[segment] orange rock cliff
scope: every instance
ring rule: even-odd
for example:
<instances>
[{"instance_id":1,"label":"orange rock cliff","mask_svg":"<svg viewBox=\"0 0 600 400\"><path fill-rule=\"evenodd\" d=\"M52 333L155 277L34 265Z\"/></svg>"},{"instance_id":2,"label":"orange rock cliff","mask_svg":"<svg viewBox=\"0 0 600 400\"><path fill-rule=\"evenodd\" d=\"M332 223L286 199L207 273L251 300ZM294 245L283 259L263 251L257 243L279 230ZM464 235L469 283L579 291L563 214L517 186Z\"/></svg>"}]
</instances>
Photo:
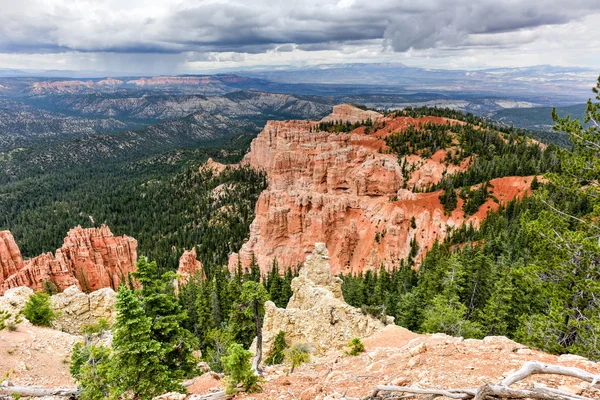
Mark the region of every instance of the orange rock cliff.
<instances>
[{"instance_id":1,"label":"orange rock cliff","mask_svg":"<svg viewBox=\"0 0 600 400\"><path fill-rule=\"evenodd\" d=\"M125 235L121 236L114 236L108 227L104 225L99 228L90 228L84 229L79 226L68 232L62 247L53 254L49 252L28 260L23 260L19 249L10 231L0 231L0 294L11 288L21 286L27 286L35 290L42 288L44 281L49 280L55 283L59 290L63 290L68 287L74 285L78 286L81 290L92 291L102 288L111 287L116 290L123 278L135 270L135 264L137 257L137 241Z\"/></svg>"},{"instance_id":2,"label":"orange rock cliff","mask_svg":"<svg viewBox=\"0 0 600 400\"><path fill-rule=\"evenodd\" d=\"M404 176L396 154L386 154L385 137L408 127L428 123L447 124L464 124L462 122L439 117L386 117L372 111L364 111L349 105L335 106L333 113L321 121L358 121L370 119L378 122L374 130L366 135L364 126L347 133L335 133L320 131L316 121L269 121L262 132L253 141L243 163L266 172L269 183L257 202L255 219L250 228L250 237L238 254L232 254L229 260L230 268L234 268L239 258L244 265L249 265L253 252L263 272L270 268L273 259L277 258L279 265L293 266L302 261L312 251L315 242L324 242L328 247L333 273L346 273L378 268L382 265L391 268L409 255L411 239L415 239L419 245L419 259L436 240L444 238L451 229L469 221L477 226L490 210L498 209L498 204L490 199L472 216L466 218L461 209L462 199L451 215L445 214L439 199L440 192L416 193L402 188L405 181L408 187L422 188L441 179L444 172L451 174L466 168L467 160L460 166L442 164L445 154L442 149L426 160L414 154L407 157L408 164L416 164L416 169L409 177ZM507 177L492 180L491 193L502 203L528 192L532 177Z\"/></svg>"}]
</instances>

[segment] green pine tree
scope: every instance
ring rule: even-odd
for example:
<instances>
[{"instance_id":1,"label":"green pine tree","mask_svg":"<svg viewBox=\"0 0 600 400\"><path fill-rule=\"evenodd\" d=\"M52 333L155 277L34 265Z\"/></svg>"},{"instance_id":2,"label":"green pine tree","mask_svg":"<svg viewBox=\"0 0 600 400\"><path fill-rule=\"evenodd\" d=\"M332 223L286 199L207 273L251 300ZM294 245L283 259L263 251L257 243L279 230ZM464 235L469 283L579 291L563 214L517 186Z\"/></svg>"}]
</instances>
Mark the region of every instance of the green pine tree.
<instances>
[{"instance_id":1,"label":"green pine tree","mask_svg":"<svg viewBox=\"0 0 600 400\"><path fill-rule=\"evenodd\" d=\"M164 352L160 363L167 367L171 374L171 380L181 380L194 372L197 362L191 353L198 347L198 341L190 331L182 326L187 319L187 314L179 302L174 290L174 283L177 278L175 272L167 272L159 275L158 268L156 262L148 262L145 257L141 257L136 265L137 269L132 275L142 285L142 289L135 292L140 299L145 314L151 322L151 339L159 342Z\"/></svg>"},{"instance_id":2,"label":"green pine tree","mask_svg":"<svg viewBox=\"0 0 600 400\"><path fill-rule=\"evenodd\" d=\"M262 359L262 326L265 310L264 305L267 300L269 300L269 296L266 290L262 284L252 281L248 281L243 284L240 299L239 308L243 310L246 317L250 318L254 321L257 340L256 354L252 366L254 370L258 370Z\"/></svg>"},{"instance_id":3,"label":"green pine tree","mask_svg":"<svg viewBox=\"0 0 600 400\"><path fill-rule=\"evenodd\" d=\"M116 307L118 313L114 328L114 335L112 345L112 352L113 364L111 374L112 391L115 398L130 392L134 398L149 399L169 391L184 391L184 387L173 381L168 366L162 363L166 353L160 342L152 338L152 321L145 313L141 302L134 292L122 286L118 292Z\"/></svg>"}]
</instances>

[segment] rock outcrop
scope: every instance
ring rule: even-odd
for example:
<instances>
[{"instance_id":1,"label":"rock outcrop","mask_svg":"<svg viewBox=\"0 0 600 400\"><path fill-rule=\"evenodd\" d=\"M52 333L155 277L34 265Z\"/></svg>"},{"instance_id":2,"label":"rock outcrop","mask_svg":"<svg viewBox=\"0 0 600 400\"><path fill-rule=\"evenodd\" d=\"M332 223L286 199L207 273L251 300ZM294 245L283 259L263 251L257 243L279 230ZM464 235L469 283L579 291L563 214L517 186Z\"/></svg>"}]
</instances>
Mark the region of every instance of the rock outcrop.
<instances>
[{"instance_id":1,"label":"rock outcrop","mask_svg":"<svg viewBox=\"0 0 600 400\"><path fill-rule=\"evenodd\" d=\"M116 299L116 292L111 288L103 288L88 294L81 292L77 286L71 286L61 293L51 296L51 306L56 313L57 317L52 323L53 328L73 334L81 334L84 326L95 324L102 318L107 321L109 325L113 323L116 317L116 311L115 307Z\"/></svg>"},{"instance_id":2,"label":"rock outcrop","mask_svg":"<svg viewBox=\"0 0 600 400\"><path fill-rule=\"evenodd\" d=\"M320 122L333 122L341 120L345 122L355 123L362 122L369 120L375 122L383 118L382 114L375 111L369 110L363 110L354 106L347 104L342 104L334 107L333 111L330 115L323 118Z\"/></svg>"},{"instance_id":3,"label":"rock outcrop","mask_svg":"<svg viewBox=\"0 0 600 400\"><path fill-rule=\"evenodd\" d=\"M126 235L115 237L107 226L104 225L100 228L90 228L84 229L79 226L69 231L63 245L55 254L47 253L23 262L21 254L10 232L0 232L0 294L13 287L26 286L36 290L42 289L45 281L52 281L60 291L74 285L83 290L89 292L108 287L116 290L123 278L127 277L129 273L134 271L137 258L137 241Z\"/></svg>"},{"instance_id":4,"label":"rock outcrop","mask_svg":"<svg viewBox=\"0 0 600 400\"><path fill-rule=\"evenodd\" d=\"M71 286L63 291L50 297L50 304L55 313L55 317L52 323L52 328L77 335L82 333L82 328L86 325L96 324L100 319L104 319L111 325L116 316L115 304L116 300L116 292L111 288L104 288L88 294L84 293L76 286ZM6 311L10 313L12 319L22 311L30 296L35 292L29 287L18 287L7 290L0 298L0 311Z\"/></svg>"},{"instance_id":5,"label":"rock outcrop","mask_svg":"<svg viewBox=\"0 0 600 400\"><path fill-rule=\"evenodd\" d=\"M17 245L11 232L7 231L0 231L0 284L2 281L2 277L12 276L23 268L23 260L18 245Z\"/></svg>"},{"instance_id":6,"label":"rock outcrop","mask_svg":"<svg viewBox=\"0 0 600 400\"><path fill-rule=\"evenodd\" d=\"M285 309L278 308L270 301L265 304L266 310L263 327L263 346L265 354L269 353L273 345L274 338L279 331L284 331L289 345L301 343L310 345L316 353L345 346L353 337L367 337L385 328L385 323L371 316L363 314L361 310L348 305L343 299L341 279L333 275L330 269L328 252L324 243L317 243L313 252L306 260L299 272L299 276L293 279L292 286L293 295ZM393 323L393 317L387 317L387 324Z\"/></svg>"},{"instance_id":7,"label":"rock outcrop","mask_svg":"<svg viewBox=\"0 0 600 400\"><path fill-rule=\"evenodd\" d=\"M190 277L195 275L199 273L203 275L203 266L201 262L197 258L197 253L194 247L191 251L185 251L180 258L177 273L181 278L182 281L187 281Z\"/></svg>"},{"instance_id":8,"label":"rock outcrop","mask_svg":"<svg viewBox=\"0 0 600 400\"><path fill-rule=\"evenodd\" d=\"M266 171L269 184L257 202L255 219L250 228L250 236L239 252L239 257L244 266L249 266L253 253L263 272L267 271L275 257L282 266L293 266L301 262L312 250L315 242L325 242L330 252L332 270L335 274L377 269L382 265L391 268L409 255L413 238L418 244L417 262L437 239L443 239L449 230L466 222L477 225L489 210L496 210L499 205L490 198L476 214L466 218L462 210L462 198L452 214L445 213L439 198L441 192L415 193L402 187L423 188L440 180L444 173L451 174L465 169L468 159L460 165L444 164L445 152L440 150L427 159L414 155L406 157L408 165L414 165L414 172L404 175L396 155L386 153L385 137L408 128L428 123L441 124L463 124L463 122L439 117L385 117L372 111L366 111L347 105L335 107L334 112L326 121L362 121L368 119L378 121L368 134L362 126L349 133L319 131L319 121L269 121L262 132L253 141L242 163ZM528 192L532 177L508 177L492 180L493 194L501 203ZM234 269L238 259L238 253L230 256L230 268Z\"/></svg>"}]
</instances>

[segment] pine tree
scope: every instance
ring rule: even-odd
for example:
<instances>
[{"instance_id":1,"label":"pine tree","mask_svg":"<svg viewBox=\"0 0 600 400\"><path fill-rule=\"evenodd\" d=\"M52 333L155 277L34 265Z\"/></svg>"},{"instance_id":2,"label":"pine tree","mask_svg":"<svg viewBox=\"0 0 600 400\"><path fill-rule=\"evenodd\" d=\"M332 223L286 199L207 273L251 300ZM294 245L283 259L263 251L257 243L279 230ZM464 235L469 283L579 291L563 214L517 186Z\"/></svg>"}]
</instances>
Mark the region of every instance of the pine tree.
<instances>
[{"instance_id":1,"label":"pine tree","mask_svg":"<svg viewBox=\"0 0 600 400\"><path fill-rule=\"evenodd\" d=\"M177 278L175 272L169 272L159 275L156 262L148 262L145 257L141 257L136 265L137 269L132 275L142 284L142 289L135 292L141 300L145 315L151 320L151 339L158 341L165 352L160 362L169 369L172 380L182 379L194 371L197 362L192 355L194 349L198 347L198 342L192 333L182 325L188 317L174 293L174 283Z\"/></svg>"},{"instance_id":2,"label":"pine tree","mask_svg":"<svg viewBox=\"0 0 600 400\"><path fill-rule=\"evenodd\" d=\"M258 370L262 357L262 324L265 311L264 304L270 298L266 290L262 284L252 281L248 281L243 284L239 307L244 310L244 314L248 317L252 317L255 325L257 341L256 354L252 366L254 370Z\"/></svg>"},{"instance_id":3,"label":"pine tree","mask_svg":"<svg viewBox=\"0 0 600 400\"><path fill-rule=\"evenodd\" d=\"M41 292L37 292L30 296L23 310L23 314L32 324L42 326L50 326L55 316L55 314L50 305L50 297L47 293Z\"/></svg>"},{"instance_id":4,"label":"pine tree","mask_svg":"<svg viewBox=\"0 0 600 400\"><path fill-rule=\"evenodd\" d=\"M600 349L594 334L600 327L600 229L598 222L600 215L600 186L597 181L600 174L600 103L595 103L590 99L587 105L584 126L581 121L568 117L562 118L553 110L553 118L556 123L555 130L566 132L573 143L573 150L561 152L561 172L546 175L549 183L536 192L537 198L546 206L537 218L528 224L533 250L539 256L527 269L529 281L539 287L547 302L546 309L530 318L520 332L521 337L525 340L547 349L558 352L575 352L594 359L600 359ZM594 91L596 100L600 100L600 77Z\"/></svg>"},{"instance_id":5,"label":"pine tree","mask_svg":"<svg viewBox=\"0 0 600 400\"><path fill-rule=\"evenodd\" d=\"M460 302L457 295L449 290L442 294L434 297L429 308L425 311L422 326L423 331L427 333L436 333L440 332L455 336L461 336L467 338L478 338L482 336L480 327L466 319L467 307Z\"/></svg>"},{"instance_id":6,"label":"pine tree","mask_svg":"<svg viewBox=\"0 0 600 400\"><path fill-rule=\"evenodd\" d=\"M183 387L172 380L168 367L162 363L165 355L165 351L157 340L152 339L152 320L146 316L141 302L133 291L122 286L118 292L116 307L118 313L114 328L114 335L112 344L113 354L112 379L114 396L118 397L126 393L131 393L135 398L144 399L149 399L169 391L183 391Z\"/></svg>"},{"instance_id":7,"label":"pine tree","mask_svg":"<svg viewBox=\"0 0 600 400\"><path fill-rule=\"evenodd\" d=\"M269 365L273 365L280 364L284 361L285 355L285 351L288 347L285 338L285 331L279 331L275 337L272 350L265 361L265 364Z\"/></svg>"}]
</instances>

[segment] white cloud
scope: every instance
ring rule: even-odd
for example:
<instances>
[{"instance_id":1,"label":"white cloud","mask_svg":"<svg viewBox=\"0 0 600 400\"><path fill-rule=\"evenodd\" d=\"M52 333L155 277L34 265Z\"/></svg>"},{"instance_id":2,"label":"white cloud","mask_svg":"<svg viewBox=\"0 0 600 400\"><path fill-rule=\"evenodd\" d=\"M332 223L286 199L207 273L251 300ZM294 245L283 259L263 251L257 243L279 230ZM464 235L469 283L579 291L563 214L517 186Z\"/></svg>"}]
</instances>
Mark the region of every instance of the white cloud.
<instances>
[{"instance_id":1,"label":"white cloud","mask_svg":"<svg viewBox=\"0 0 600 400\"><path fill-rule=\"evenodd\" d=\"M0 61L5 68L40 68L95 69L142 73L162 73L185 72L235 66L345 62L400 61L415 65L473 68L492 66L551 64L595 67L600 65L599 27L600 9L597 0L512 0L501 2L494 0L378 0L307 0L300 2L282 2L278 0L233 1L150 0L20 0L0 0Z\"/></svg>"}]
</instances>

